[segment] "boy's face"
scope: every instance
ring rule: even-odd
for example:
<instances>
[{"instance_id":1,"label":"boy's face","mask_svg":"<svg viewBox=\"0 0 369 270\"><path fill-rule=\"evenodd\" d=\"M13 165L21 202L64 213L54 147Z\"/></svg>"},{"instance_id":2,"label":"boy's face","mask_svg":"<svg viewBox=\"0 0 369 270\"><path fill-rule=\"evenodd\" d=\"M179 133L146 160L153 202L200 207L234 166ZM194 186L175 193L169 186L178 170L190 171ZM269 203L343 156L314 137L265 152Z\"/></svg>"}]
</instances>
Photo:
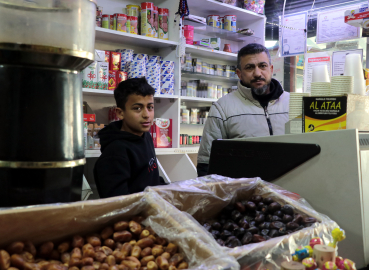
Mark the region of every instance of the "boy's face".
<instances>
[{"instance_id":1,"label":"boy's face","mask_svg":"<svg viewBox=\"0 0 369 270\"><path fill-rule=\"evenodd\" d=\"M117 114L120 119L123 120L122 131L126 131L139 136L142 136L144 132L149 132L154 116L154 97L151 95L143 96L135 94L129 95L125 106L125 110L120 109L122 108L117 108Z\"/></svg>"}]
</instances>

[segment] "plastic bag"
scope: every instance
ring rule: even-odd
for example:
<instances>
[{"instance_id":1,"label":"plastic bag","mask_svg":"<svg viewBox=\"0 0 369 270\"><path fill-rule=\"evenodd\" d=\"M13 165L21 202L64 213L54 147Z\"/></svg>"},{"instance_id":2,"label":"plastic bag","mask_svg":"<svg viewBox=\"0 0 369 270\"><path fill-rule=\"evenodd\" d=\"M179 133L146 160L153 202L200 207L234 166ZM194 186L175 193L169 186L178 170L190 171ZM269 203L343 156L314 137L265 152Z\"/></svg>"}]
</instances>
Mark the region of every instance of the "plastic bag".
<instances>
[{"instance_id":1,"label":"plastic bag","mask_svg":"<svg viewBox=\"0 0 369 270\"><path fill-rule=\"evenodd\" d=\"M253 195L260 195L263 197L271 197L276 201L283 205L287 203L293 206L297 212L316 218L320 223L315 223L312 227L306 228L291 234L274 238L264 242L251 244L231 249L226 247L221 248L226 252L236 258L240 264L242 269L250 268L251 269L279 269L280 263L288 259L291 260L291 255L300 246L308 245L311 238L316 237L321 237L324 243L327 244L332 241L331 231L339 226L336 223L326 216L317 212L302 198L297 194L288 191L276 185L264 181L259 178L243 179L234 179L216 175L211 175L206 177L183 181L172 184L168 186L147 188L146 192L156 192L167 201L175 206L180 210L188 213L194 217L199 222L211 219L218 215L223 208L237 199L247 200ZM204 229L204 233L211 234ZM197 222L197 226L202 226Z\"/></svg>"},{"instance_id":2,"label":"plastic bag","mask_svg":"<svg viewBox=\"0 0 369 270\"><path fill-rule=\"evenodd\" d=\"M199 234L198 227L195 220L185 213L179 211L155 193L139 193L131 195L122 196L99 200L62 204L21 207L0 211L0 249L15 241L22 241L27 240L32 241L35 245L48 241L60 241L77 234L84 235L95 232L99 232L108 225L121 220L127 220L135 215L141 215L146 218L142 223L147 226L151 226L158 235L178 245L179 252L183 253L191 269L226 269L239 270L239 265L235 259L227 254L215 243L208 234L204 233Z\"/></svg>"}]
</instances>

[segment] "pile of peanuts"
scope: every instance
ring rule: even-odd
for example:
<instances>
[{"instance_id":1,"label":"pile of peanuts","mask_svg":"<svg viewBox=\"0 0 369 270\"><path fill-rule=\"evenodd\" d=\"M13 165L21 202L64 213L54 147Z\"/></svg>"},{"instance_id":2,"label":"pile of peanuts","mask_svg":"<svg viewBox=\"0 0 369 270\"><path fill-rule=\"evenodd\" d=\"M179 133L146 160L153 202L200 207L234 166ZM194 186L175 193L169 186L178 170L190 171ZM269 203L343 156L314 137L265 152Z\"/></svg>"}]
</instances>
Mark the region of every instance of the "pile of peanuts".
<instances>
[{"instance_id":1,"label":"pile of peanuts","mask_svg":"<svg viewBox=\"0 0 369 270\"><path fill-rule=\"evenodd\" d=\"M184 257L178 251L178 247L174 244L169 242L165 239L160 237L149 227L144 228L140 223L144 219L140 216L134 216L131 221L121 221L103 229L100 234L95 234L87 235L84 239L81 235L76 235L69 241L64 241L57 245L52 242L46 242L41 244L37 249L33 243L29 241L12 243L4 250L0 250L0 270L159 270L157 269L165 270L188 269L188 263L184 261Z\"/></svg>"}]
</instances>

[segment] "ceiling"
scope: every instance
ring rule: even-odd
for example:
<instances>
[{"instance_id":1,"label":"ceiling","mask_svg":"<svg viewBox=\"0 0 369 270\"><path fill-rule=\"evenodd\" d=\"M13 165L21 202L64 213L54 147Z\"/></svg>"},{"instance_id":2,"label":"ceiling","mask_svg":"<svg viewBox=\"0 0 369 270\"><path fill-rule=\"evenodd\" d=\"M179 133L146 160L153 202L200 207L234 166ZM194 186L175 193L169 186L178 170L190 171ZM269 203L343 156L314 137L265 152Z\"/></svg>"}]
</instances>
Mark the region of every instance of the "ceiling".
<instances>
[{"instance_id":1,"label":"ceiling","mask_svg":"<svg viewBox=\"0 0 369 270\"><path fill-rule=\"evenodd\" d=\"M332 9L351 5L368 3L368 1L362 0L351 0L347 1L341 0L315 0L313 11L312 7L314 0L286 0L285 14L295 13L310 10L310 17L308 25L308 37L315 36L316 32L316 13L329 9ZM284 0L266 0L265 13L268 22L279 24L279 16L282 16ZM278 26L274 26L267 24L266 27L266 40L278 40Z\"/></svg>"}]
</instances>

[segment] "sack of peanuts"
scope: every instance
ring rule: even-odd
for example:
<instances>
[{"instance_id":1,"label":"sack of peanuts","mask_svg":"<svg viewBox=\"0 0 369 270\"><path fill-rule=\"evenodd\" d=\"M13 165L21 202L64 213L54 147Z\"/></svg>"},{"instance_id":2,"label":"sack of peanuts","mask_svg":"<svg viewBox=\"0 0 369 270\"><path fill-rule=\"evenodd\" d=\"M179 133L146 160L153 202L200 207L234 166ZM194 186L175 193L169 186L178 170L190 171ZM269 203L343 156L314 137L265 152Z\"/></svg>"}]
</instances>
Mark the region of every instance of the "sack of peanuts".
<instances>
[{"instance_id":1,"label":"sack of peanuts","mask_svg":"<svg viewBox=\"0 0 369 270\"><path fill-rule=\"evenodd\" d=\"M131 195L92 201L8 209L0 211L1 224L0 229L0 270L7 270L157 270L194 269L217 269L221 268L239 270L239 265L235 259L221 251L208 235L197 235L193 219L186 214L182 213L168 203L155 193L150 194L139 193Z\"/></svg>"}]
</instances>

